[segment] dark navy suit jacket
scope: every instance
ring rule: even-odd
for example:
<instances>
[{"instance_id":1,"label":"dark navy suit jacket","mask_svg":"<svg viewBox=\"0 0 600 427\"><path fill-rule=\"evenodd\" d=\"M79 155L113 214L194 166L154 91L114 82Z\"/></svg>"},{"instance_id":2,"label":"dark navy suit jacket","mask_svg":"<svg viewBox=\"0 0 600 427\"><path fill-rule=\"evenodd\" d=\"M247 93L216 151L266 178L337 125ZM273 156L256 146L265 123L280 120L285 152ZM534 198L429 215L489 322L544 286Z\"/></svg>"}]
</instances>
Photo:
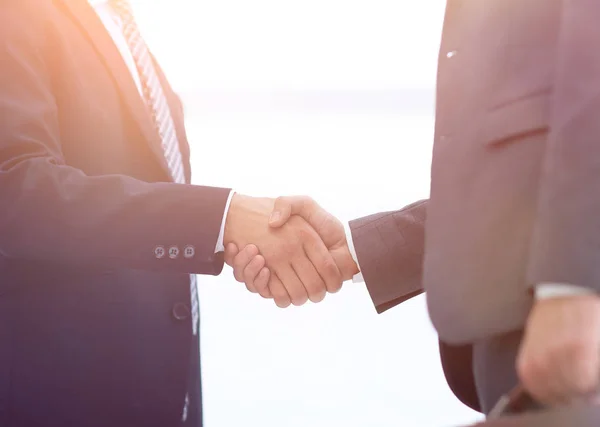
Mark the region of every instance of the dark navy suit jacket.
<instances>
[{"instance_id":1,"label":"dark navy suit jacket","mask_svg":"<svg viewBox=\"0 0 600 427\"><path fill-rule=\"evenodd\" d=\"M106 30L86 0L0 0L0 426L17 427L128 426L180 426L186 392L191 397L187 426L201 424L201 404L198 339L191 332L189 273L217 275L223 268L223 259L214 253L229 189L172 184L154 124L129 72ZM175 123L188 181L190 177L189 154L180 102L160 72ZM155 247L195 247L195 257L156 258Z\"/></svg>"}]
</instances>

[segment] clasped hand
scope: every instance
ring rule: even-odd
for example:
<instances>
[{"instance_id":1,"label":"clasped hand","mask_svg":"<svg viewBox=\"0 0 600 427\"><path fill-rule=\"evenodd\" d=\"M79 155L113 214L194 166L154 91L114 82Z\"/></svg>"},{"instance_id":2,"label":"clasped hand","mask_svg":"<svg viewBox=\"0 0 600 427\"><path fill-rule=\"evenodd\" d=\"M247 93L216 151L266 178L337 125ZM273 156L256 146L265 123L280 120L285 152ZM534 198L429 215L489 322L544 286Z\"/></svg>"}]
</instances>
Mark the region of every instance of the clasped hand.
<instances>
[{"instance_id":1,"label":"clasped hand","mask_svg":"<svg viewBox=\"0 0 600 427\"><path fill-rule=\"evenodd\" d=\"M319 302L323 300L327 292L332 293L338 292L343 283L359 271L349 251L343 226L339 221L308 197L283 197L275 200L266 198L256 198L235 194L232 199L225 227L224 242L226 247L225 262L233 267L235 279L245 284L248 290L265 298L272 298L279 307L287 307L291 304L298 306L310 301Z\"/></svg>"}]
</instances>

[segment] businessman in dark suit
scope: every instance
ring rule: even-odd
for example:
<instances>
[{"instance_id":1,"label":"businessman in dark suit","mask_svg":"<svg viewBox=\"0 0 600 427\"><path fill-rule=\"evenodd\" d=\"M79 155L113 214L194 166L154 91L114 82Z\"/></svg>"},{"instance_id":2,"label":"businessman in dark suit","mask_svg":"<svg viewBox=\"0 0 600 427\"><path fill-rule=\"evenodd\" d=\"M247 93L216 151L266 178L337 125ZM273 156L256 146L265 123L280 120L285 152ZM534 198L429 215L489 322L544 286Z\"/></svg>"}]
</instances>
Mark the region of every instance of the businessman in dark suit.
<instances>
[{"instance_id":1,"label":"businessman in dark suit","mask_svg":"<svg viewBox=\"0 0 600 427\"><path fill-rule=\"evenodd\" d=\"M222 271L224 243L256 244L262 253L260 270L266 261L276 285L262 295L276 298L280 306L318 300L341 285L340 273L317 233L301 218L280 233L267 227L274 201L235 194L229 189L191 185L189 154L181 104L142 39L127 0L33 0L0 1L0 427L141 426L201 426L201 402L196 274L217 275Z\"/></svg>"},{"instance_id":2,"label":"businessman in dark suit","mask_svg":"<svg viewBox=\"0 0 600 427\"><path fill-rule=\"evenodd\" d=\"M439 60L436 123L430 199L396 212L381 213L351 222L348 238L344 234L342 225L307 198L282 199L278 202L274 226L282 225L291 214L299 214L313 224L335 256L345 280L360 270L378 311L383 311L426 289L430 315L441 339L442 362L450 385L463 402L487 413L500 396L516 385L519 379L540 402L550 405L566 404L593 396L600 386L600 268L597 260L600 254L600 198L595 194L600 186L600 152L597 141L600 136L600 102L597 93L600 83L600 52L596 48L600 35L600 3L583 0L517 0L487 1L451 0L447 6ZM252 273L243 279L259 289L267 283L264 279L254 281ZM353 259L335 251L354 246L356 255ZM236 257L236 247L227 256Z\"/></svg>"}]
</instances>

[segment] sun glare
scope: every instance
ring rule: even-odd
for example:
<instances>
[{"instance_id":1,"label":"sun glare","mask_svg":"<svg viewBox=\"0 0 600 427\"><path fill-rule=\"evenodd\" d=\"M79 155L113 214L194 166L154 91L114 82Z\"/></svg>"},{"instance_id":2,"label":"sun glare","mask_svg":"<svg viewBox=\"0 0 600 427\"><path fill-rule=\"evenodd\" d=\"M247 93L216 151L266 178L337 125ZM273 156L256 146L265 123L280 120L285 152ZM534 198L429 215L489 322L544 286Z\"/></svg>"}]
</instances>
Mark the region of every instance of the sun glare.
<instances>
[{"instance_id":1,"label":"sun glare","mask_svg":"<svg viewBox=\"0 0 600 427\"><path fill-rule=\"evenodd\" d=\"M152 0L139 0L132 2L146 38L169 72L171 78L179 87L218 89L379 89L431 85L435 75L435 62L444 5L443 0L420 2L409 0L307 0L300 2L288 0Z\"/></svg>"}]
</instances>

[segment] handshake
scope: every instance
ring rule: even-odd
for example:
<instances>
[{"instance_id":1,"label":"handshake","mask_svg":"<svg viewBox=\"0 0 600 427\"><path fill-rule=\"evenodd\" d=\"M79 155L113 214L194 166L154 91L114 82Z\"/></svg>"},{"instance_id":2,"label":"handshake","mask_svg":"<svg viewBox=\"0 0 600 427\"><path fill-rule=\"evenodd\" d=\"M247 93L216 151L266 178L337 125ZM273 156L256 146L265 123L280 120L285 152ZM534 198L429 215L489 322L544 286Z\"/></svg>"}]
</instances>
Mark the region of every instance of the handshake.
<instances>
[{"instance_id":1,"label":"handshake","mask_svg":"<svg viewBox=\"0 0 600 427\"><path fill-rule=\"evenodd\" d=\"M339 220L324 210L309 197L258 198L235 194L232 198L224 229L225 262L233 268L236 280L245 284L250 292L257 293L266 298L272 298L279 307L284 308L291 304L299 306L309 301L318 302L323 300L327 292L334 293L340 290L343 281L351 279L359 270L350 252L343 225Z\"/></svg>"}]
</instances>

